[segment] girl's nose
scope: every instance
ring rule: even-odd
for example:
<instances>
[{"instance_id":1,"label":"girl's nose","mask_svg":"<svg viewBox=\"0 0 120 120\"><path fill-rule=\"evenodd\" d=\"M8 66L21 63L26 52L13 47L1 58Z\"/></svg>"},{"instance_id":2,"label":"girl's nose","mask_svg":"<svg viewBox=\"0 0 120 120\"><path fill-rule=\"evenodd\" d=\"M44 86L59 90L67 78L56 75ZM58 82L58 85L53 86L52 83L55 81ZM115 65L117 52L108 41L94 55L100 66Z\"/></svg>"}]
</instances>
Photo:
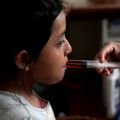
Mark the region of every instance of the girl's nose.
<instances>
[{"instance_id":1,"label":"girl's nose","mask_svg":"<svg viewBox=\"0 0 120 120\"><path fill-rule=\"evenodd\" d=\"M65 51L65 55L67 55L71 53L72 52L72 48L70 44L66 38L66 44L65 48L66 46Z\"/></svg>"}]
</instances>

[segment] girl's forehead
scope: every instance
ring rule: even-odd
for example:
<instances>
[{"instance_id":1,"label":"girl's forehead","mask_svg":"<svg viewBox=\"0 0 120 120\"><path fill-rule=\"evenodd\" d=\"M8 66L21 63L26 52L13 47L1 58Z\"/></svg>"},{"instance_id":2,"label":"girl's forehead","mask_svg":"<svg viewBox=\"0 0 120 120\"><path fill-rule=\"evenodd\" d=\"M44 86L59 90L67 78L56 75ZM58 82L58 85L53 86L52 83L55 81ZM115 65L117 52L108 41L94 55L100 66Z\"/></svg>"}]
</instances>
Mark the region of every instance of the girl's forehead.
<instances>
[{"instance_id":1,"label":"girl's forehead","mask_svg":"<svg viewBox=\"0 0 120 120\"><path fill-rule=\"evenodd\" d=\"M52 26L53 31L56 31L58 29L60 31L64 31L66 28L66 16L64 12L62 10L60 13L56 18L53 23L53 28Z\"/></svg>"}]
</instances>

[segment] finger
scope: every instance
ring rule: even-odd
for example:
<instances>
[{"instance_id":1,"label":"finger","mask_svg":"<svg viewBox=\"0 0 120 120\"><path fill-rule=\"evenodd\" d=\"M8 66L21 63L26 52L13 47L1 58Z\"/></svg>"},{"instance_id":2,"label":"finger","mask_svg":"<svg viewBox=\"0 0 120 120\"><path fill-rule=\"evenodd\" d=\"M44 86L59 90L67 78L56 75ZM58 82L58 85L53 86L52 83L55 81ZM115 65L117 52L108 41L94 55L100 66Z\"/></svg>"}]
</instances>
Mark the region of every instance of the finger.
<instances>
[{"instance_id":1,"label":"finger","mask_svg":"<svg viewBox=\"0 0 120 120\"><path fill-rule=\"evenodd\" d=\"M113 74L113 69L112 68L108 68L108 69L111 75L112 72Z\"/></svg>"},{"instance_id":2,"label":"finger","mask_svg":"<svg viewBox=\"0 0 120 120\"><path fill-rule=\"evenodd\" d=\"M104 68L106 69L103 69L102 74L106 76L107 76L111 74L108 68Z\"/></svg>"},{"instance_id":3,"label":"finger","mask_svg":"<svg viewBox=\"0 0 120 120\"><path fill-rule=\"evenodd\" d=\"M103 70L104 69L96 68L96 72L99 74L102 74Z\"/></svg>"}]
</instances>

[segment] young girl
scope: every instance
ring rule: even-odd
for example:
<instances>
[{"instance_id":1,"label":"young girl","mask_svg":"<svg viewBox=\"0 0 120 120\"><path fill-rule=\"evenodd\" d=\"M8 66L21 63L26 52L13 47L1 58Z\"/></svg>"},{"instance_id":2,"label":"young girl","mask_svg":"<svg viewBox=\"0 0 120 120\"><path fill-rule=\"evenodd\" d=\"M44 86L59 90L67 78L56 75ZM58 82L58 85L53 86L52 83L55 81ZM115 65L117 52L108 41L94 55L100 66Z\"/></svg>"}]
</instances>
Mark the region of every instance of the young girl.
<instances>
[{"instance_id":1,"label":"young girl","mask_svg":"<svg viewBox=\"0 0 120 120\"><path fill-rule=\"evenodd\" d=\"M39 97L34 91L32 87L34 83L40 83L49 85L57 83L61 81L64 75L66 67L66 64L68 60L67 55L71 53L72 50L70 45L65 36L66 26L66 14L64 11L62 4L59 0L16 0L16 11L15 16L17 17L12 20L10 17L8 24L10 23L10 25L6 25L6 33L9 35L4 38L4 41L0 47L0 51L4 51L0 58L0 78L1 76L0 83L0 119L3 120L55 120L55 118L51 106L49 102Z\"/></svg>"}]
</instances>

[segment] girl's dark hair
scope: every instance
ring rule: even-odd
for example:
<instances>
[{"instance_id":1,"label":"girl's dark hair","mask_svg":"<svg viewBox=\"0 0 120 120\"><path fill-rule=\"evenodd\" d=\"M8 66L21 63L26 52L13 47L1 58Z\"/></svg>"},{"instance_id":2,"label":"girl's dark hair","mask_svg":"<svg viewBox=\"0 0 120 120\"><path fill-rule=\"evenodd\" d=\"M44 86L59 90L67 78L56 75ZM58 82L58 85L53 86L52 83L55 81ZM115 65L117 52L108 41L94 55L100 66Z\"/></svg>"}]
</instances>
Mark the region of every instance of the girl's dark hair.
<instances>
[{"instance_id":1,"label":"girl's dark hair","mask_svg":"<svg viewBox=\"0 0 120 120\"><path fill-rule=\"evenodd\" d=\"M63 3L59 0L16 0L15 13L9 12L9 8L6 14L10 17L6 18L5 16L5 24L3 32L5 35L6 36L2 38L3 40L3 42L0 47L1 54L0 57L0 75L1 79L4 79L6 77L15 77L18 71L17 67L16 67L14 59L15 59L15 54L19 52L21 50L27 50L31 56L30 55L31 59L35 59L40 52L43 47L50 37L52 24L55 19L61 11L63 9L62 4Z\"/></svg>"}]
</instances>

